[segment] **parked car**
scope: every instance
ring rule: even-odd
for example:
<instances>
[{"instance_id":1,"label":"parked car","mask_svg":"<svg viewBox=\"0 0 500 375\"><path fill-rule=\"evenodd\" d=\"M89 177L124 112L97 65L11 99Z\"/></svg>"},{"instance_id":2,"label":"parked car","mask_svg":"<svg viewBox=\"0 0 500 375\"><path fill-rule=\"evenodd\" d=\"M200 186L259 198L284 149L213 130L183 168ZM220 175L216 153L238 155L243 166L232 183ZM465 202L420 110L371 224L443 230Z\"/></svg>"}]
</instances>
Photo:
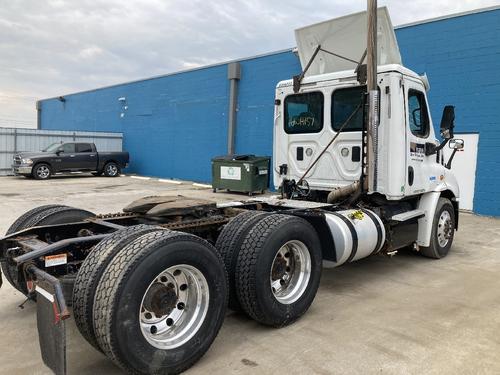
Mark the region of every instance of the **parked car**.
<instances>
[{"instance_id":1,"label":"parked car","mask_svg":"<svg viewBox=\"0 0 500 375\"><path fill-rule=\"evenodd\" d=\"M103 175L109 177L115 177L120 175L121 169L127 167L129 160L129 152L98 152L94 143L88 143L72 142L70 143L54 143L41 152L27 152L14 155L12 169L15 174L42 180L49 179L54 173L77 172L90 172L97 176Z\"/></svg>"}]
</instances>

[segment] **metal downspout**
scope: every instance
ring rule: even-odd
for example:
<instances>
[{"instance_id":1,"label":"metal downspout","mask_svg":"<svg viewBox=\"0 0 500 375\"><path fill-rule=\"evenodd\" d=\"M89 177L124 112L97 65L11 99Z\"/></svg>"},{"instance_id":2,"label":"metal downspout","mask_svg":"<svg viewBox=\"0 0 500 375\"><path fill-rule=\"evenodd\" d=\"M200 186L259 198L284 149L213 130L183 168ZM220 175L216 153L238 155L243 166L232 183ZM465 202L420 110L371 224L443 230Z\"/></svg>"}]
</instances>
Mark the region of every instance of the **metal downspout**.
<instances>
[{"instance_id":1,"label":"metal downspout","mask_svg":"<svg viewBox=\"0 0 500 375\"><path fill-rule=\"evenodd\" d=\"M241 67L239 62L234 62L229 64L228 65L228 78L230 81L229 106L228 121L228 129L227 152L228 155L233 155L235 152L235 136L236 130L237 108L238 86L238 82L241 77Z\"/></svg>"}]
</instances>

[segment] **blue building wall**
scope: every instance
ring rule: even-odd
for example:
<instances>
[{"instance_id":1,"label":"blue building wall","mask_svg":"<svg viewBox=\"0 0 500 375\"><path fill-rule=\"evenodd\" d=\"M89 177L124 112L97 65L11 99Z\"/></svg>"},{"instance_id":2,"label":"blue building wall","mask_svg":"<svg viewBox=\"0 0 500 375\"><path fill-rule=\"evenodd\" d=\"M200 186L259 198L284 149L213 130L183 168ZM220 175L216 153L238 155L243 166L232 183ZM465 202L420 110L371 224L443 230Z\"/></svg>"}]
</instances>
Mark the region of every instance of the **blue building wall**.
<instances>
[{"instance_id":1,"label":"blue building wall","mask_svg":"<svg viewBox=\"0 0 500 375\"><path fill-rule=\"evenodd\" d=\"M65 96L65 103L55 99L42 100L41 105L41 128L47 129L105 131L119 131L124 133L124 146L131 154L130 172L146 175L204 181L211 181L210 159L214 156L224 154L227 146L227 119L229 84L227 78L227 63L215 66ZM456 132L480 132L474 208L477 213L500 216L500 153L496 151L496 142L500 142L500 118L496 113L496 103L500 97L500 9L399 28L396 32L404 64L416 72L428 74L431 85L429 96L434 126L439 126L442 108L448 103L456 106ZM237 127L235 144L237 153L272 154L274 91L276 83L300 73L300 65L297 57L290 50L260 57L242 60L242 78L239 85ZM122 97L126 98L125 102L118 101Z\"/></svg>"},{"instance_id":2,"label":"blue building wall","mask_svg":"<svg viewBox=\"0 0 500 375\"><path fill-rule=\"evenodd\" d=\"M124 133L124 148L131 154L130 172L146 175L202 181L211 181L210 161L212 157L225 154L227 149L227 120L229 85L227 77L227 63L215 66L64 96L65 103L55 98L41 101L41 129L55 129L101 131L118 131ZM290 51L242 60L242 78L239 84L239 99L235 145L237 152L271 155L274 101L274 89L277 82L300 72L300 64L297 57Z\"/></svg>"},{"instance_id":3,"label":"blue building wall","mask_svg":"<svg viewBox=\"0 0 500 375\"><path fill-rule=\"evenodd\" d=\"M500 9L478 13L397 29L396 34L405 66L419 73L427 72L431 87L428 94L434 126L439 127L443 107L448 104L453 104L456 108L455 132L479 132L479 141L474 198L474 211L481 214L500 216L500 117L499 113L500 89Z\"/></svg>"}]
</instances>

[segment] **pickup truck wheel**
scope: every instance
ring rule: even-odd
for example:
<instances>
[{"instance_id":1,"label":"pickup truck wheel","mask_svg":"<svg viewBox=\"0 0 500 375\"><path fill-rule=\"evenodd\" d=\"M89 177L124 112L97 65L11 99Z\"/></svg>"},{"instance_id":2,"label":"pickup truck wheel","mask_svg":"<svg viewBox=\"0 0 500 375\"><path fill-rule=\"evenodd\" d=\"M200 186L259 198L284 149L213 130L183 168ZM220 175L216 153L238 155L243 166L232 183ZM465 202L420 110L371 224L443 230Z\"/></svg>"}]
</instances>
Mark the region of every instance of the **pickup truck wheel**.
<instances>
[{"instance_id":1,"label":"pickup truck wheel","mask_svg":"<svg viewBox=\"0 0 500 375\"><path fill-rule=\"evenodd\" d=\"M248 211L242 213L231 219L227 225L225 225L218 238L215 246L220 253L224 261L229 279L229 308L235 311L242 311L236 292L235 279L235 270L238 256L244 239L248 233L258 221L265 217L269 213L256 211Z\"/></svg>"},{"instance_id":2,"label":"pickup truck wheel","mask_svg":"<svg viewBox=\"0 0 500 375\"><path fill-rule=\"evenodd\" d=\"M191 234L169 231L158 231L141 236L122 249L111 261L98 284L94 305L94 328L99 345L105 354L127 372L139 374L177 374L191 367L208 349L218 333L224 318L227 302L227 276L222 259L214 247L204 240Z\"/></svg>"},{"instance_id":3,"label":"pickup truck wheel","mask_svg":"<svg viewBox=\"0 0 500 375\"><path fill-rule=\"evenodd\" d=\"M20 216L10 227L7 232L8 235L18 231L40 225L46 225L66 223L79 221L95 215L91 212L62 205L44 205L33 209ZM29 294L26 284L24 280L24 275L18 273L18 268L5 262L1 262L1 268L7 279L12 286L25 295Z\"/></svg>"},{"instance_id":4,"label":"pickup truck wheel","mask_svg":"<svg viewBox=\"0 0 500 375\"><path fill-rule=\"evenodd\" d=\"M105 165L104 170L104 175L107 177L115 177L119 176L121 171L120 170L119 166L115 163L113 162L109 162Z\"/></svg>"},{"instance_id":5,"label":"pickup truck wheel","mask_svg":"<svg viewBox=\"0 0 500 375\"><path fill-rule=\"evenodd\" d=\"M430 247L420 247L420 252L423 256L435 259L439 259L445 257L448 253L454 239L455 225L455 213L453 205L449 199L441 197L438 201L433 221L430 243Z\"/></svg>"},{"instance_id":6,"label":"pickup truck wheel","mask_svg":"<svg viewBox=\"0 0 500 375\"><path fill-rule=\"evenodd\" d=\"M95 348L100 351L95 334L93 324L93 311L94 299L97 286L107 266L116 254L124 247L137 238L145 234L155 231L166 230L164 228L148 225L141 224L120 229L110 235L93 247L92 251L85 259L78 272L74 285L73 298L73 310L75 322L82 336Z\"/></svg>"},{"instance_id":7,"label":"pickup truck wheel","mask_svg":"<svg viewBox=\"0 0 500 375\"><path fill-rule=\"evenodd\" d=\"M260 323L276 327L281 327L292 323L305 313L313 301L319 285L322 268L322 254L320 240L314 228L304 219L290 215L272 214L257 222L244 239L237 262L236 275L237 295L242 307L249 316Z\"/></svg>"},{"instance_id":8,"label":"pickup truck wheel","mask_svg":"<svg viewBox=\"0 0 500 375\"><path fill-rule=\"evenodd\" d=\"M32 172L33 177L38 180L44 180L49 179L52 173L51 169L49 165L44 163L40 163L36 165L35 165Z\"/></svg>"}]
</instances>

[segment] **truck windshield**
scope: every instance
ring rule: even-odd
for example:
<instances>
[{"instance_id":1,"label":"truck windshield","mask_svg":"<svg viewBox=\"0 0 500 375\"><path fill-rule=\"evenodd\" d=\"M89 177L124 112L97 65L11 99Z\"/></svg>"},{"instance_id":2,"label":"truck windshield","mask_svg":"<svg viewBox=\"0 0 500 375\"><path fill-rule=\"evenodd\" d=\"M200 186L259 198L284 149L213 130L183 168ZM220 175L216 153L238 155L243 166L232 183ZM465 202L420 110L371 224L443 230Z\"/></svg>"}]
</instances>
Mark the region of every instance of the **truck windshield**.
<instances>
[{"instance_id":1,"label":"truck windshield","mask_svg":"<svg viewBox=\"0 0 500 375\"><path fill-rule=\"evenodd\" d=\"M291 95L285 98L285 130L288 134L311 133L315 133L321 131L323 127L323 116L324 98L322 92L313 92L301 94Z\"/></svg>"},{"instance_id":2,"label":"truck windshield","mask_svg":"<svg viewBox=\"0 0 500 375\"><path fill-rule=\"evenodd\" d=\"M57 150L61 145L61 143L53 143L46 148L41 151L46 152L53 152L57 151Z\"/></svg>"}]
</instances>

